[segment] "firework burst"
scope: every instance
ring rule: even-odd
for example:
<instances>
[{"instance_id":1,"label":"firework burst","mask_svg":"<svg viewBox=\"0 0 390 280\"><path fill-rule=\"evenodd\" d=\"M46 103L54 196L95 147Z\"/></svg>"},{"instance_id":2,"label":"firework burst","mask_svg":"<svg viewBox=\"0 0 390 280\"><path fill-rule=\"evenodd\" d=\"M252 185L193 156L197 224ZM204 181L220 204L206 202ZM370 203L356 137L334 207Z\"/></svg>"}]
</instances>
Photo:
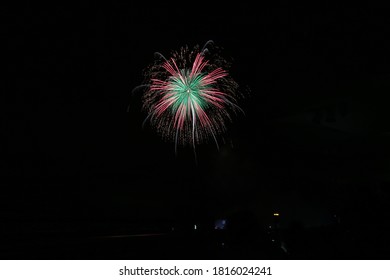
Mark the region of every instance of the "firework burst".
<instances>
[{"instance_id":1,"label":"firework burst","mask_svg":"<svg viewBox=\"0 0 390 280\"><path fill-rule=\"evenodd\" d=\"M149 114L145 120L150 122L164 138L174 140L176 149L178 144L191 144L195 150L195 145L213 138L218 148L217 136L226 131L226 122L231 120L231 113L241 109L237 106L235 97L237 93L238 85L229 75L227 71L229 64L218 53L212 54L207 47L211 45L212 41L208 41L202 49L195 47L192 51L187 47L183 47L178 51L173 53L168 60L161 53L156 53L156 60L145 72L146 84L144 85L145 91L143 97L143 109Z\"/></svg>"}]
</instances>

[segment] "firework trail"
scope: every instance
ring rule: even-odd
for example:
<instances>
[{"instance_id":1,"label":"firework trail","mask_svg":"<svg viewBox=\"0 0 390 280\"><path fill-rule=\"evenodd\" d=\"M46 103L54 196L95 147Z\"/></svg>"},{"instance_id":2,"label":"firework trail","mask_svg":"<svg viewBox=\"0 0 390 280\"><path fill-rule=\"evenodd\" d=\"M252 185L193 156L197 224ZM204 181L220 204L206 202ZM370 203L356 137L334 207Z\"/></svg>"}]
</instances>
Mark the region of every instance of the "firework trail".
<instances>
[{"instance_id":1,"label":"firework trail","mask_svg":"<svg viewBox=\"0 0 390 280\"><path fill-rule=\"evenodd\" d=\"M231 113L241 110L236 104L236 98L238 90L238 85L229 75L227 71L229 64L217 52L213 54L207 49L214 43L209 40L201 50L197 45L192 51L187 47L183 47L178 51L173 53L169 59L165 58L161 53L155 53L156 59L153 64L146 69L145 74L146 83L138 88L146 89L143 95L143 108L148 115L144 122L149 121L164 138L175 141L175 152L178 144L191 144L195 150L195 145L213 138L218 148L217 136L226 131L226 122L231 120Z\"/></svg>"}]
</instances>

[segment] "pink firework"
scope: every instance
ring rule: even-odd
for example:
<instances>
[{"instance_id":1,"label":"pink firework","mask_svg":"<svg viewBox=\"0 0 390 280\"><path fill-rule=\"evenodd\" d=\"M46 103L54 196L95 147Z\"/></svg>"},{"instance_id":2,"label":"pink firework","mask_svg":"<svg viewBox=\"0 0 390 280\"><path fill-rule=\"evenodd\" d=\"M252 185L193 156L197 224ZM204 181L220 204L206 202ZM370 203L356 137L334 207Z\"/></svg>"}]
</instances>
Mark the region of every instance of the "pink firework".
<instances>
[{"instance_id":1,"label":"pink firework","mask_svg":"<svg viewBox=\"0 0 390 280\"><path fill-rule=\"evenodd\" d=\"M179 52L174 52L168 60L161 54L157 53L158 58L148 71L146 76L148 85L143 100L143 107L149 113L145 121L149 120L165 138L174 140L175 146L190 143L195 148L196 143L200 143L213 138L218 147L217 135L226 131L226 121L231 119L230 114L240 108L235 103L235 97L238 87L237 83L228 75L227 69L228 63L218 55L211 56L206 46L211 44L210 40L201 51L197 46L192 52L187 47L181 48Z\"/></svg>"}]
</instances>

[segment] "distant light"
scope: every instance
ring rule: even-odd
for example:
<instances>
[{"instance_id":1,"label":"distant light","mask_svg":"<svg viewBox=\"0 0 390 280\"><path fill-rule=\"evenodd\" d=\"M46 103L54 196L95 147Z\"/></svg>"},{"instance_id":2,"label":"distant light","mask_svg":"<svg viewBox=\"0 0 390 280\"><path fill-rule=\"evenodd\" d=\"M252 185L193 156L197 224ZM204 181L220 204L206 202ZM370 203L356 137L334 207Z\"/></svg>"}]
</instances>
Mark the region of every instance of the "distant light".
<instances>
[{"instance_id":1,"label":"distant light","mask_svg":"<svg viewBox=\"0 0 390 280\"><path fill-rule=\"evenodd\" d=\"M194 228L195 231L197 229L197 225L195 223Z\"/></svg>"},{"instance_id":2,"label":"distant light","mask_svg":"<svg viewBox=\"0 0 390 280\"><path fill-rule=\"evenodd\" d=\"M274 213L273 216L279 216L279 213Z\"/></svg>"},{"instance_id":3,"label":"distant light","mask_svg":"<svg viewBox=\"0 0 390 280\"><path fill-rule=\"evenodd\" d=\"M225 229L225 228L227 224L227 223L226 219L217 219L214 224L214 229L218 230L222 230Z\"/></svg>"}]
</instances>

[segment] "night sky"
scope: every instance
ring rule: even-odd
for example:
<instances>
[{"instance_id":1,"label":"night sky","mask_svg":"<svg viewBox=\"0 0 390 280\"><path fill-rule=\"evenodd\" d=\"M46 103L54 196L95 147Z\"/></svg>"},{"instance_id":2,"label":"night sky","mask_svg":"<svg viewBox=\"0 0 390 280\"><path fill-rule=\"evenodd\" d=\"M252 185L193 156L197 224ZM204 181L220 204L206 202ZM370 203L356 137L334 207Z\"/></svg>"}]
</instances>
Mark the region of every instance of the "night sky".
<instances>
[{"instance_id":1,"label":"night sky","mask_svg":"<svg viewBox=\"0 0 390 280\"><path fill-rule=\"evenodd\" d=\"M87 231L98 222L106 227L122 221L138 224L134 231L169 227L173 223L203 222L240 213L249 213L259 221L267 222L275 211L280 212L282 225L287 228L294 223L309 227L333 224L337 219L351 228L364 225L379 230L389 227L390 171L390 115L388 111L390 87L388 26L385 13L366 7L331 7L321 3L307 7L282 5L278 7L262 4L258 6L232 5L209 7L203 2L189 9L164 3L151 5L113 4L94 6L21 7L3 12L7 21L2 33L6 74L1 85L0 200L0 221L3 233L26 231ZM238 101L245 114L234 116L218 152L212 141L197 147L197 165L190 147L174 150L174 143L164 141L149 126L141 127L146 115L141 109L141 95L131 95L132 89L143 82L142 70L153 61L154 51L167 55L183 46L203 45L209 39L222 48L222 54L233 61L230 73L247 95Z\"/></svg>"}]
</instances>

